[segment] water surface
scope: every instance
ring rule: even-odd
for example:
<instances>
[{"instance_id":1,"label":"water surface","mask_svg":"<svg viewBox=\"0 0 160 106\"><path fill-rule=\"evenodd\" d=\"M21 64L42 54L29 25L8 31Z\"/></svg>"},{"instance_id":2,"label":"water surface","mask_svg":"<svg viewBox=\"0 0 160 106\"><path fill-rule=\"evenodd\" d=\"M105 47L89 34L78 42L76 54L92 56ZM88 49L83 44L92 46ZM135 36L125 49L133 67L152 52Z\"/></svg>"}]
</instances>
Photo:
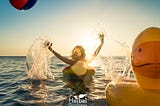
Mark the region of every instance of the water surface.
<instances>
[{"instance_id":1,"label":"water surface","mask_svg":"<svg viewBox=\"0 0 160 106\"><path fill-rule=\"evenodd\" d=\"M67 106L69 101L68 101L71 96L75 94L69 87L67 87L65 82L63 82L62 77L62 71L67 65L63 63L55 57L52 58L50 66L52 73L55 77L55 81L45 81L45 88L43 84L42 84L38 87L32 87L25 72L26 68L25 61L26 57L20 56L1 56L0 59L0 105L3 106L32 106L30 105L37 106ZM87 93L87 106L103 106L107 105L105 97L105 87L109 81L107 80L105 75L106 71L103 66L107 67L111 67L110 66L108 58L103 57L96 60L96 64L95 69L96 72L94 76L93 81L89 87L89 91L85 93ZM117 64L123 64L123 58L117 58ZM120 69L118 70L122 70L124 69Z\"/></svg>"}]
</instances>

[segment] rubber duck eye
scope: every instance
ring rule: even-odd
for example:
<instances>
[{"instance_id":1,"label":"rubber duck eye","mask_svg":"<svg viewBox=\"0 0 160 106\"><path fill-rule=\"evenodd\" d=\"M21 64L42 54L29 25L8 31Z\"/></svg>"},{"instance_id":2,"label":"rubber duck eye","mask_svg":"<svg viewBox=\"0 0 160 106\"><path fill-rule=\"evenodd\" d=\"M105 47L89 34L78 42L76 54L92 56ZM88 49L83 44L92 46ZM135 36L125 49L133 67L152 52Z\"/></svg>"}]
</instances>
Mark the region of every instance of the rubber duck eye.
<instances>
[{"instance_id":1,"label":"rubber duck eye","mask_svg":"<svg viewBox=\"0 0 160 106\"><path fill-rule=\"evenodd\" d=\"M140 47L138 51L141 52L142 50Z\"/></svg>"}]
</instances>

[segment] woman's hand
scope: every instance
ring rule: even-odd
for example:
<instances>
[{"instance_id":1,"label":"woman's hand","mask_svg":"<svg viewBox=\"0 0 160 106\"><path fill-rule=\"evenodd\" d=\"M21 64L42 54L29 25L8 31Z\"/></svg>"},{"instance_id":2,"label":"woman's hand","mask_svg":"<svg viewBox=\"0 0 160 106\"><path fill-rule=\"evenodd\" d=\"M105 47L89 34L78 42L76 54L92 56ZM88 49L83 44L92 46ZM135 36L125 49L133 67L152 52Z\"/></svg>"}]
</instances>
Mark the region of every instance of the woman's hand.
<instances>
[{"instance_id":1,"label":"woman's hand","mask_svg":"<svg viewBox=\"0 0 160 106\"><path fill-rule=\"evenodd\" d=\"M105 43L104 42L104 34L103 33L99 33L99 37L101 41L101 44Z\"/></svg>"},{"instance_id":2,"label":"woman's hand","mask_svg":"<svg viewBox=\"0 0 160 106\"><path fill-rule=\"evenodd\" d=\"M52 51L53 50L51 46L52 46L52 43L48 43L47 45L49 50Z\"/></svg>"}]
</instances>

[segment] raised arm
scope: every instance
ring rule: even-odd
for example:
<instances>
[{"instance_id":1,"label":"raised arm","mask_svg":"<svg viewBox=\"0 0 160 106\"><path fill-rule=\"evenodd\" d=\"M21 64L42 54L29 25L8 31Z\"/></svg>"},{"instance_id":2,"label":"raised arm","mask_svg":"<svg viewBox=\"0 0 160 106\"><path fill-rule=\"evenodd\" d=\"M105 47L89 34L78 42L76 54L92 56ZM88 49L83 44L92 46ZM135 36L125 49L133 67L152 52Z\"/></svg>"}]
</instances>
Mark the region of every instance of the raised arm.
<instances>
[{"instance_id":1,"label":"raised arm","mask_svg":"<svg viewBox=\"0 0 160 106\"><path fill-rule=\"evenodd\" d=\"M99 34L99 37L101 42L97 49L96 49L94 53L90 59L88 59L88 63L92 62L98 54L100 51L104 42L104 34L102 33L103 34Z\"/></svg>"},{"instance_id":2,"label":"raised arm","mask_svg":"<svg viewBox=\"0 0 160 106\"><path fill-rule=\"evenodd\" d=\"M73 61L61 55L54 50L53 50L51 46L52 46L52 43L51 43L49 44L48 45L48 49L58 58L65 63L68 64L72 65L73 63Z\"/></svg>"}]
</instances>

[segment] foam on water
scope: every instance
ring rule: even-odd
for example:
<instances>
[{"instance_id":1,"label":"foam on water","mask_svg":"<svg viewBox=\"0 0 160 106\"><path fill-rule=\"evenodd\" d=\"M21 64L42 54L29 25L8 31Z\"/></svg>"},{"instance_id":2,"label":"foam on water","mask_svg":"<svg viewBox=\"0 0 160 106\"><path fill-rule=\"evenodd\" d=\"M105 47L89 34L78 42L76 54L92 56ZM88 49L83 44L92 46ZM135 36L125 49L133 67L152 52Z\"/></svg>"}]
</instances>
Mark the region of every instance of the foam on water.
<instances>
[{"instance_id":1,"label":"foam on water","mask_svg":"<svg viewBox=\"0 0 160 106\"><path fill-rule=\"evenodd\" d=\"M35 40L28 50L28 52L26 56L27 57L26 60L26 65L27 67L26 72L28 76L29 79L39 80L43 80L47 79L54 80L54 76L52 75L51 70L49 64L50 66L50 60L53 55L51 53L48 49L47 47L47 43L49 43L49 38L45 36L44 37L40 37L36 39Z\"/></svg>"}]
</instances>

